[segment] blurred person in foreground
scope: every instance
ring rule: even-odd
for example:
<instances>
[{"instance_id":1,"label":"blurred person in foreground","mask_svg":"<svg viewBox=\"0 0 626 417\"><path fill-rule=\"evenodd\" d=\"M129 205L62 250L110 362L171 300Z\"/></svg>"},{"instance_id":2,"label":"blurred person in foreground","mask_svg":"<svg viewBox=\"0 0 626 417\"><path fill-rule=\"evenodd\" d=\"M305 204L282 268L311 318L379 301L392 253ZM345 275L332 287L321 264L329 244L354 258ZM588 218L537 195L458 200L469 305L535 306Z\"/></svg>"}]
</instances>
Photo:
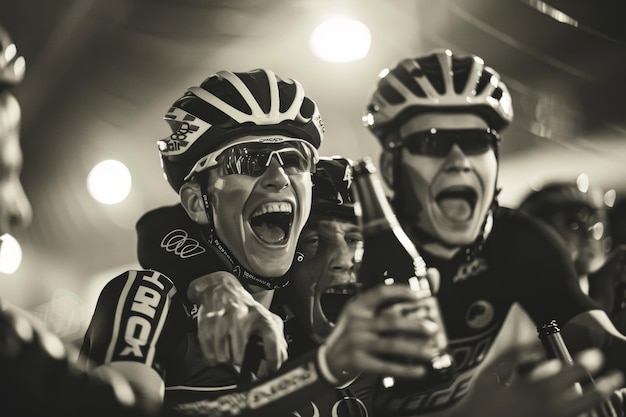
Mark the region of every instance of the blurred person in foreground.
<instances>
[{"instance_id":1,"label":"blurred person in foreground","mask_svg":"<svg viewBox=\"0 0 626 417\"><path fill-rule=\"evenodd\" d=\"M25 417L51 415L72 416L112 416L157 417L160 412L159 405L144 401L125 379L114 372L104 372L96 374L84 373L70 358L71 346L64 345L60 338L45 329L42 324L25 311L5 299L0 300L0 415ZM32 218L31 207L20 180L22 165L22 153L20 145L20 128L21 110L18 102L10 91L11 87L21 82L24 76L25 60L17 52L17 48L4 28L0 27L0 249L2 251L6 236L16 228L27 226Z\"/></svg>"}]
</instances>

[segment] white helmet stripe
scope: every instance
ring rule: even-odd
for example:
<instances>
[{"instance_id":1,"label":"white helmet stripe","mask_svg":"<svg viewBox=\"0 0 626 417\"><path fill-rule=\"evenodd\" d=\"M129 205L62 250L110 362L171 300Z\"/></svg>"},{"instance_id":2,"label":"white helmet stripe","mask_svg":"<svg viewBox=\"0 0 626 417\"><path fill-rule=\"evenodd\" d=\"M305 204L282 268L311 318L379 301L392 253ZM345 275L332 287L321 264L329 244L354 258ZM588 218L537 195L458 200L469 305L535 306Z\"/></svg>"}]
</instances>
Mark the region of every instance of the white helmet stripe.
<instances>
[{"instance_id":1,"label":"white helmet stripe","mask_svg":"<svg viewBox=\"0 0 626 417\"><path fill-rule=\"evenodd\" d=\"M275 74L267 70L262 70L268 75L271 99L271 107L268 113L264 113L260 107L254 96L240 79L233 74L227 71L221 71L217 74L228 80L238 91L251 109L252 115L240 111L231 106L207 91L200 87L191 87L187 90L192 93L204 101L220 110L231 117L239 123L249 122L253 118L256 125L273 125L285 120L296 120L299 114L300 108L304 99L304 90L301 84L295 80L289 79L283 81L296 84L296 94L289 109L283 113L280 113L280 104L278 86Z\"/></svg>"}]
</instances>

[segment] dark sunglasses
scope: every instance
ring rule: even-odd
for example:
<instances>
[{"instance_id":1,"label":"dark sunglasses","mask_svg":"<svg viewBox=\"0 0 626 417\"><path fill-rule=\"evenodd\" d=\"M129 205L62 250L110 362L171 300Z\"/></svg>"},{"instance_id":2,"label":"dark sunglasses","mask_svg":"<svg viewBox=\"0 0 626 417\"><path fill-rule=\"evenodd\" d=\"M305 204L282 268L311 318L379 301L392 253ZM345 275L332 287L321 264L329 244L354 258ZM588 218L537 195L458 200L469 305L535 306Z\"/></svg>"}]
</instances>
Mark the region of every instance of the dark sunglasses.
<instances>
[{"instance_id":1,"label":"dark sunglasses","mask_svg":"<svg viewBox=\"0 0 626 417\"><path fill-rule=\"evenodd\" d=\"M229 147L216 158L216 165L220 176L224 176L234 174L240 174L257 177L263 174L270 165L272 158L276 159L288 175L301 174L307 172L313 172L315 167L314 155L307 145L296 141L283 143L275 146L269 146L265 144L245 143Z\"/></svg>"},{"instance_id":2,"label":"dark sunglasses","mask_svg":"<svg viewBox=\"0 0 626 417\"><path fill-rule=\"evenodd\" d=\"M479 155L497 147L499 136L496 131L489 129L464 129L460 130L454 129L438 129L432 128L429 130L416 132L389 143L390 148L405 147L411 154L438 157L444 157L448 155L454 144L457 144L466 155Z\"/></svg>"}]
</instances>

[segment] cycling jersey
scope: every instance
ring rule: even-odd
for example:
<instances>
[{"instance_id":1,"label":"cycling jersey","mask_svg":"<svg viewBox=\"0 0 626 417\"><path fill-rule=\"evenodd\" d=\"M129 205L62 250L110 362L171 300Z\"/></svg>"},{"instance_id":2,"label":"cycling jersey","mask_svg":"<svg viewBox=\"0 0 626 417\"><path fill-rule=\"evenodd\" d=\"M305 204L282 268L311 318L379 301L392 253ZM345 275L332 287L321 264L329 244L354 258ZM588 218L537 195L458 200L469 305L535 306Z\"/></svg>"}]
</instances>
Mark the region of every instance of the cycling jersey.
<instances>
[{"instance_id":1,"label":"cycling jersey","mask_svg":"<svg viewBox=\"0 0 626 417\"><path fill-rule=\"evenodd\" d=\"M459 252L450 261L438 258L424 251L420 251L427 265L440 271L440 287L436 295L439 301L451 351L455 360L457 376L447 388L407 398L405 404L412 409L413 414L427 413L452 406L466 395L471 378L488 353L505 320L507 314L515 302L519 303L537 325L545 323L554 318L563 325L576 315L598 307L581 291L572 262L555 235L535 220L519 212L498 206L494 213L493 229L483 244L482 250L474 257L468 255L468 251Z\"/></svg>"},{"instance_id":2,"label":"cycling jersey","mask_svg":"<svg viewBox=\"0 0 626 417\"><path fill-rule=\"evenodd\" d=\"M209 366L203 361L197 334L197 307L186 298L186 289L192 280L202 275L221 270L230 271L228 265L206 240L197 224L190 220L180 204L156 209L144 215L137 224L139 241L138 248L140 264L147 270L124 272L109 282L102 291L81 348L81 356L96 364L118 361L134 361L146 364L159 373L165 383L165 405L189 415L216 416L240 415L247 416L265 415L308 416L367 417L364 388L368 383L354 384L347 388L337 389L326 382L317 367L317 348L313 345L294 342L289 347L290 360L278 372L252 382L241 381L237 368L229 365ZM257 363L257 369L263 369L263 362L260 358L246 358L246 362ZM262 355L260 350L247 350L247 355ZM295 335L290 340L302 340L301 335Z\"/></svg>"}]
</instances>

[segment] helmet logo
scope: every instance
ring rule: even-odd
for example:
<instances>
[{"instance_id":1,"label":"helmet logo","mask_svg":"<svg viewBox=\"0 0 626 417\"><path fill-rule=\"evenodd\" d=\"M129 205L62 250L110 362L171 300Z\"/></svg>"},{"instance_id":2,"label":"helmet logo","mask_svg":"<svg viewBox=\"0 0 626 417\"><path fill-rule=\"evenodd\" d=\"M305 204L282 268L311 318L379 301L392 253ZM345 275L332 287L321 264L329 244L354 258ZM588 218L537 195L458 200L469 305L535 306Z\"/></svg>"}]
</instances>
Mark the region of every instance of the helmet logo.
<instances>
[{"instance_id":1,"label":"helmet logo","mask_svg":"<svg viewBox=\"0 0 626 417\"><path fill-rule=\"evenodd\" d=\"M164 117L170 126L173 132L165 139L158 142L159 148L162 153L171 154L177 154L185 152L186 148L195 142L211 125L182 110L177 108L172 108Z\"/></svg>"},{"instance_id":2,"label":"helmet logo","mask_svg":"<svg viewBox=\"0 0 626 417\"><path fill-rule=\"evenodd\" d=\"M258 142L263 143L279 143L289 140L283 137L266 137L258 139Z\"/></svg>"},{"instance_id":3,"label":"helmet logo","mask_svg":"<svg viewBox=\"0 0 626 417\"><path fill-rule=\"evenodd\" d=\"M200 128L187 122L182 122L176 131L170 135L170 139L181 142L186 146L188 142L185 141L188 135L189 134L197 131Z\"/></svg>"}]
</instances>

